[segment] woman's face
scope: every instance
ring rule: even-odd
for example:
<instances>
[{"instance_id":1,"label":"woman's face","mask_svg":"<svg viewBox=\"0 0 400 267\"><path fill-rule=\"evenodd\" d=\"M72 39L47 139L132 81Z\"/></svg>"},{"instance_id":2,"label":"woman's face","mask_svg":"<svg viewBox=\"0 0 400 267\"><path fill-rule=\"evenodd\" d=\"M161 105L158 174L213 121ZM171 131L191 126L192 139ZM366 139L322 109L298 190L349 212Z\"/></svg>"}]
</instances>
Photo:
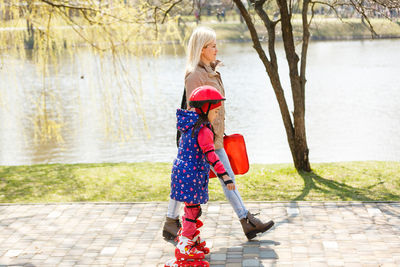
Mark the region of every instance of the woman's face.
<instances>
[{"instance_id":1,"label":"woman's face","mask_svg":"<svg viewBox=\"0 0 400 267\"><path fill-rule=\"evenodd\" d=\"M208 115L208 119L210 122L211 124L214 121L218 114L220 110L221 106L218 107L209 111Z\"/></svg>"},{"instance_id":2,"label":"woman's face","mask_svg":"<svg viewBox=\"0 0 400 267\"><path fill-rule=\"evenodd\" d=\"M213 62L216 60L216 57L218 50L217 51L216 41L212 41L211 43L202 48L201 57L202 61L206 63Z\"/></svg>"}]
</instances>

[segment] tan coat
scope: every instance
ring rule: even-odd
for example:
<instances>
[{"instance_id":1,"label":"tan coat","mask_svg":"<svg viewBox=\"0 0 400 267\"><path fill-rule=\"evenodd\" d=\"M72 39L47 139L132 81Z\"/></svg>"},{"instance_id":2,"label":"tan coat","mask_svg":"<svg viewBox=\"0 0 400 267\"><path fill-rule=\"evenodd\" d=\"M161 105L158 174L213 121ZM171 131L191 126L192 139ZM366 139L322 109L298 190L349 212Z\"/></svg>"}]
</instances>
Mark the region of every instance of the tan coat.
<instances>
[{"instance_id":1,"label":"tan coat","mask_svg":"<svg viewBox=\"0 0 400 267\"><path fill-rule=\"evenodd\" d=\"M223 84L221 78L220 73L216 71L214 66L206 66L201 61L194 71L186 74L185 79L185 84L187 100L189 106L189 97L193 90L200 86L209 85L215 87L225 98L225 92ZM223 148L223 137L225 129L225 113L224 102L222 102L222 107L219 113L218 112L218 117L214 120L213 124L215 135L215 149Z\"/></svg>"}]
</instances>

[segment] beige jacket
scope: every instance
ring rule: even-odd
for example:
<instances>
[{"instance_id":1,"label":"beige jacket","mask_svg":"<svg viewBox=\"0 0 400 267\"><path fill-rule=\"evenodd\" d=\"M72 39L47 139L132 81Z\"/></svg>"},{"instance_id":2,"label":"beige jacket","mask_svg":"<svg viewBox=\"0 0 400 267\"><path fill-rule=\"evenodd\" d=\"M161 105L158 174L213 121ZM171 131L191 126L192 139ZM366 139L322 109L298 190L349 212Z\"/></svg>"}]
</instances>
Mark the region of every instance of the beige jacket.
<instances>
[{"instance_id":1,"label":"beige jacket","mask_svg":"<svg viewBox=\"0 0 400 267\"><path fill-rule=\"evenodd\" d=\"M201 61L194 71L186 74L185 77L185 86L186 90L187 102L189 105L189 97L193 90L200 86L209 85L214 87L219 90L222 95L225 96L225 92L221 77L219 72L215 71L215 66L206 66ZM225 113L224 102L222 102L222 107L219 113L217 118L214 120L213 124L215 135L215 149L223 148L223 137L225 129Z\"/></svg>"}]
</instances>

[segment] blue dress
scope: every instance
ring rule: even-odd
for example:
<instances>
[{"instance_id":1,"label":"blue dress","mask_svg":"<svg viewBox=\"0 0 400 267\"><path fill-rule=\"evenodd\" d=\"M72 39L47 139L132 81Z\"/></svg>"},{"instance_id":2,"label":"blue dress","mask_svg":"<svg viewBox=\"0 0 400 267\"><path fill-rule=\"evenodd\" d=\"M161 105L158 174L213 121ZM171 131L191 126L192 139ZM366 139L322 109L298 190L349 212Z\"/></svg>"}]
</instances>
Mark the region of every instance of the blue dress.
<instances>
[{"instance_id":1,"label":"blue dress","mask_svg":"<svg viewBox=\"0 0 400 267\"><path fill-rule=\"evenodd\" d=\"M194 137L192 137L193 128L199 117L197 113L183 109L178 109L176 113L177 119L177 129L182 132L182 133L179 143L177 158L174 160L171 175L171 193L170 197L175 200L192 204L205 204L208 200L208 187L210 166L206 159L206 157L199 146L197 140L198 134L201 128L209 126L210 125L203 125L195 131Z\"/></svg>"}]
</instances>

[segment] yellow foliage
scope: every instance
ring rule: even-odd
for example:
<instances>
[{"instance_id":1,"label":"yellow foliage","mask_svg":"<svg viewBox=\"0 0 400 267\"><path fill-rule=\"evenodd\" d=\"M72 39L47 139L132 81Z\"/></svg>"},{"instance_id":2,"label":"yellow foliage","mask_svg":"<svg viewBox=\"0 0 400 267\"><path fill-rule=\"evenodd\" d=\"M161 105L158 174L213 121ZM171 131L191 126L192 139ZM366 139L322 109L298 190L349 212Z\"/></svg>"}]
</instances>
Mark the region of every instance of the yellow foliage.
<instances>
[{"instance_id":1,"label":"yellow foliage","mask_svg":"<svg viewBox=\"0 0 400 267\"><path fill-rule=\"evenodd\" d=\"M113 61L114 74L118 79L119 90L126 89L132 94L133 103L124 103L112 101L114 97L119 97L118 93L112 91L104 82L104 88L94 88L102 94L105 117L105 130L109 136L123 140L129 139L134 131L128 114L121 112L127 105L136 107L128 109L141 117L146 128L145 117L139 101L141 97L140 75L134 78L125 67L121 59L126 58L133 61L140 67L140 60L144 55L157 57L162 52L163 44L177 40L182 43L185 39L177 25L177 20L171 19L166 10L174 4L172 1L157 2L157 7L148 1L142 0L129 1L123 0L102 1L86 0L77 1L63 0L0 0L0 54L2 65L6 66L7 75L16 75L18 68L10 65L28 61L35 65L37 75L42 81L42 87L41 92L24 92L20 94L36 108L32 118L27 118L32 124L34 138L36 142L63 141L63 133L65 129L65 122L61 112L63 107L61 99L60 86L49 83L47 78L57 76L61 67L59 63L61 56L68 55L73 62L76 49L86 45L94 57L98 57L100 61L112 57ZM3 95L9 90L18 91L17 86L0 85L0 99L4 106Z\"/></svg>"}]
</instances>

